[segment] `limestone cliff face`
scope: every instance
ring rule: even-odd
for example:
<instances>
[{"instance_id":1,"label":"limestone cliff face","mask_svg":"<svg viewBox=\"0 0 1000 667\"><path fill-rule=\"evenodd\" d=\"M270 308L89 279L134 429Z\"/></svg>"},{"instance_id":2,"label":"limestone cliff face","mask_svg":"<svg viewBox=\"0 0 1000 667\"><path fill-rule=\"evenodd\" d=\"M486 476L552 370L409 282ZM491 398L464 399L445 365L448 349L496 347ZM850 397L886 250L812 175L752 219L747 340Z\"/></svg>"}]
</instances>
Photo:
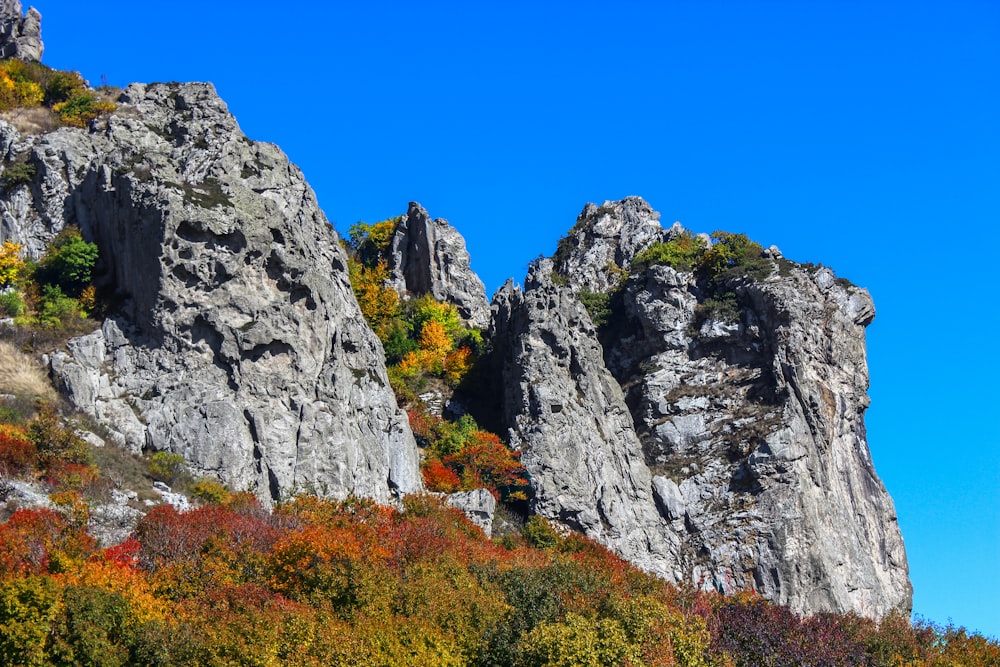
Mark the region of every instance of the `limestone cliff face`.
<instances>
[{"instance_id":1,"label":"limestone cliff face","mask_svg":"<svg viewBox=\"0 0 1000 667\"><path fill-rule=\"evenodd\" d=\"M754 589L799 611L852 610L872 617L910 607L911 593L905 554L892 502L874 471L865 436L863 413L868 404L864 330L875 314L868 292L838 281L828 269L807 270L783 261L766 280L739 279L727 286L738 295L738 318L707 320L696 309L706 296L694 275L658 265L631 277L617 293L601 347L587 314L571 295L573 289L599 290L608 276L622 275L635 253L664 236L651 229L639 239L627 221L642 205L632 199L600 207L588 206L563 248L557 274L568 287L558 289L546 277L552 265L538 264L522 295L507 287L494 300L497 355L504 359L504 416L531 472L538 512L594 536L644 568L721 590Z\"/></svg>"},{"instance_id":2,"label":"limestone cliff face","mask_svg":"<svg viewBox=\"0 0 1000 667\"><path fill-rule=\"evenodd\" d=\"M443 218L433 219L421 205L411 201L406 215L402 216L392 238L389 267L393 286L398 292L419 295L429 294L439 301L450 303L456 306L460 315L469 326L485 330L489 323L490 309L483 283L471 268L469 255L462 235Z\"/></svg>"},{"instance_id":3,"label":"limestone cliff face","mask_svg":"<svg viewBox=\"0 0 1000 667\"><path fill-rule=\"evenodd\" d=\"M108 428L126 447L182 453L195 473L216 476L236 488L251 490L266 500L303 490L339 497L352 493L387 502L395 493L422 489L416 444L387 382L382 347L363 319L348 282L344 253L298 169L275 146L248 141L209 84L132 85L123 93L117 112L86 130L66 128L40 136L21 138L11 126L0 126L5 163L27 161L36 167L33 182L1 193L2 235L24 244L35 257L62 226L74 224L101 249L96 283L116 307L100 331L76 340L50 358L54 376L69 399Z\"/></svg>"}]
</instances>

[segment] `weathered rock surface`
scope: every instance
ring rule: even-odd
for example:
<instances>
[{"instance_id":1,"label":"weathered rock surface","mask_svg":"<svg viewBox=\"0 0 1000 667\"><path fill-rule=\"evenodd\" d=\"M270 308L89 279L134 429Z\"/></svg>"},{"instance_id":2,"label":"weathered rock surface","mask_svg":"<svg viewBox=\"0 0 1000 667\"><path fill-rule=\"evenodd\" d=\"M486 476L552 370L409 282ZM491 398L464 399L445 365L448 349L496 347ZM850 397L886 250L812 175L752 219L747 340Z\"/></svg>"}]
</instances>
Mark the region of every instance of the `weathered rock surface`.
<instances>
[{"instance_id":1,"label":"weathered rock surface","mask_svg":"<svg viewBox=\"0 0 1000 667\"><path fill-rule=\"evenodd\" d=\"M388 384L381 345L364 321L347 280L346 257L299 170L274 146L247 140L210 84L136 84L123 91L118 111L87 129L64 128L38 137L19 138L10 126L1 128L8 160L28 160L37 171L31 184L2 193L3 236L24 243L34 255L65 225L79 225L85 238L96 241L102 254L94 281L116 308L99 331L76 340L52 356L52 373L69 399L108 428L119 442L134 450L164 450L182 454L195 474L215 476L236 489L248 489L268 501L302 490L338 497L355 494L386 502L396 493L422 489L417 446Z\"/></svg>"},{"instance_id":2,"label":"weathered rock surface","mask_svg":"<svg viewBox=\"0 0 1000 667\"><path fill-rule=\"evenodd\" d=\"M596 539L643 569L674 579L679 543L655 508L651 476L620 387L604 365L601 348L587 312L569 290L550 282L551 263L544 259L531 267L523 293L509 282L494 296L494 346L501 356L496 361L502 375L504 413L512 445L522 450L522 463L529 472L534 492L533 511Z\"/></svg>"},{"instance_id":3,"label":"weathered rock surface","mask_svg":"<svg viewBox=\"0 0 1000 667\"><path fill-rule=\"evenodd\" d=\"M599 206L588 202L568 235L561 239L553 259L555 271L569 280L572 286L596 292L605 292L613 288L628 269L635 254L656 242L663 241L670 237L670 231L664 229L659 222L659 213L653 210L648 203L638 197L628 197L617 202L607 201Z\"/></svg>"},{"instance_id":4,"label":"weathered rock surface","mask_svg":"<svg viewBox=\"0 0 1000 667\"><path fill-rule=\"evenodd\" d=\"M445 500L448 504L462 511L471 521L482 529L488 538L492 534L493 522L497 504L496 500L488 489L481 488L469 491L449 494Z\"/></svg>"},{"instance_id":5,"label":"weathered rock surface","mask_svg":"<svg viewBox=\"0 0 1000 667\"><path fill-rule=\"evenodd\" d=\"M766 280L736 279L726 286L738 295L739 317L731 321L700 318L696 309L707 295L695 275L656 265L626 281L613 303L611 321L602 331L603 351L590 320L570 290L583 288L595 291L614 284L637 251L675 231L657 233L648 222L656 219L635 198L597 208L589 205L566 241L555 269L569 288L556 288L548 278L552 267L543 261L534 267L523 294L507 285L494 300L497 356L502 358L505 420L531 474L537 512L596 537L641 567L718 590L754 589L801 612L853 610L871 617L910 607L912 594L903 544L891 499L874 471L865 436L863 413L868 404L864 330L875 314L868 292L838 281L829 270L809 271L786 262ZM632 211L633 231L626 231L626 211Z\"/></svg>"},{"instance_id":6,"label":"weathered rock surface","mask_svg":"<svg viewBox=\"0 0 1000 667\"><path fill-rule=\"evenodd\" d=\"M651 470L658 476L658 500L684 543L683 567L695 584L709 583L722 590L754 589L799 611L852 610L875 617L910 605L911 591L903 545L892 502L874 470L865 438L863 413L868 404L864 329L875 313L866 291L836 283L828 269L813 273L797 268L762 282L745 281L735 287L741 306L739 322L707 322L691 335L699 289L691 276L660 266L628 284L622 301L630 325L620 326L620 343L607 356L613 372L631 389L629 398Z\"/></svg>"},{"instance_id":7,"label":"weathered rock surface","mask_svg":"<svg viewBox=\"0 0 1000 667\"><path fill-rule=\"evenodd\" d=\"M411 201L406 215L402 216L392 238L389 267L393 286L397 291L417 295L430 294L437 300L453 304L470 327L484 329L489 325L490 307L483 283L472 270L464 239L445 219L432 219L426 210L417 203Z\"/></svg>"},{"instance_id":8,"label":"weathered rock surface","mask_svg":"<svg viewBox=\"0 0 1000 667\"><path fill-rule=\"evenodd\" d=\"M44 50L41 34L41 14L32 6L25 16L22 12L22 6L20 0L0 0L0 58L16 58L27 61L40 61Z\"/></svg>"}]
</instances>

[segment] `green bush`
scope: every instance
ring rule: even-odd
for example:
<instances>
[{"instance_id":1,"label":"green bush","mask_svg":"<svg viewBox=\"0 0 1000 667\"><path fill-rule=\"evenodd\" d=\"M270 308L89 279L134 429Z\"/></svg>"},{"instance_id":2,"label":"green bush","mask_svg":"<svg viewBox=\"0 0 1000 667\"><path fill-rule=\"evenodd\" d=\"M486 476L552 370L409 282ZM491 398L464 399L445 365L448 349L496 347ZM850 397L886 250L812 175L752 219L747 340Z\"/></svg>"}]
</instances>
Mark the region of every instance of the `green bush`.
<instances>
[{"instance_id":1,"label":"green bush","mask_svg":"<svg viewBox=\"0 0 1000 667\"><path fill-rule=\"evenodd\" d=\"M5 168L2 175L0 175L0 182L6 190L22 185L30 183L36 174L36 169L34 165L29 163L15 163Z\"/></svg>"},{"instance_id":2,"label":"green bush","mask_svg":"<svg viewBox=\"0 0 1000 667\"><path fill-rule=\"evenodd\" d=\"M37 277L41 283L60 287L67 294L78 297L92 278L92 273L98 257L98 249L95 243L84 241L78 228L68 227L59 233L47 249L45 255L39 263Z\"/></svg>"},{"instance_id":3,"label":"green bush","mask_svg":"<svg viewBox=\"0 0 1000 667\"><path fill-rule=\"evenodd\" d=\"M689 231L685 230L669 241L654 244L636 255L632 262L631 267L634 272L640 272L652 265L665 264L681 271L693 271L701 258L705 255L706 249L703 243Z\"/></svg>"},{"instance_id":4,"label":"green bush","mask_svg":"<svg viewBox=\"0 0 1000 667\"><path fill-rule=\"evenodd\" d=\"M696 306L696 323L699 327L706 320L713 320L725 322L738 322L740 318L740 310L737 296L732 292L724 292L724 293L707 298Z\"/></svg>"},{"instance_id":5,"label":"green bush","mask_svg":"<svg viewBox=\"0 0 1000 667\"><path fill-rule=\"evenodd\" d=\"M541 549L549 549L558 545L560 541L560 536L547 520L537 515L532 515L525 524L522 529L522 534L525 538L533 547Z\"/></svg>"},{"instance_id":6,"label":"green bush","mask_svg":"<svg viewBox=\"0 0 1000 667\"><path fill-rule=\"evenodd\" d=\"M607 323L611 314L610 302L611 298L610 294L598 292L593 292L583 287L577 292L577 296L588 312L595 327L600 327Z\"/></svg>"},{"instance_id":7,"label":"green bush","mask_svg":"<svg viewBox=\"0 0 1000 667\"><path fill-rule=\"evenodd\" d=\"M0 292L0 316L7 317L18 317L23 314L25 306L23 298L19 292L15 290Z\"/></svg>"},{"instance_id":8,"label":"green bush","mask_svg":"<svg viewBox=\"0 0 1000 667\"><path fill-rule=\"evenodd\" d=\"M183 465L184 459L182 455L169 452L156 452L151 456L149 464L149 473L154 479L168 484L172 484L176 481L183 471Z\"/></svg>"},{"instance_id":9,"label":"green bush","mask_svg":"<svg viewBox=\"0 0 1000 667\"><path fill-rule=\"evenodd\" d=\"M43 285L39 304L37 321L40 325L48 327L61 327L73 320L81 318L81 311L77 300L65 295L60 287L55 285Z\"/></svg>"},{"instance_id":10,"label":"green bush","mask_svg":"<svg viewBox=\"0 0 1000 667\"><path fill-rule=\"evenodd\" d=\"M65 102L86 91L87 87L85 81L78 72L64 71L55 71L48 74L44 102L48 107L56 104Z\"/></svg>"},{"instance_id":11,"label":"green bush","mask_svg":"<svg viewBox=\"0 0 1000 667\"><path fill-rule=\"evenodd\" d=\"M698 262L698 269L709 281L716 282L748 275L756 280L763 280L769 276L773 268L773 263L763 256L763 248L760 244L749 239L745 234L716 231L711 235L715 243L704 254Z\"/></svg>"}]
</instances>

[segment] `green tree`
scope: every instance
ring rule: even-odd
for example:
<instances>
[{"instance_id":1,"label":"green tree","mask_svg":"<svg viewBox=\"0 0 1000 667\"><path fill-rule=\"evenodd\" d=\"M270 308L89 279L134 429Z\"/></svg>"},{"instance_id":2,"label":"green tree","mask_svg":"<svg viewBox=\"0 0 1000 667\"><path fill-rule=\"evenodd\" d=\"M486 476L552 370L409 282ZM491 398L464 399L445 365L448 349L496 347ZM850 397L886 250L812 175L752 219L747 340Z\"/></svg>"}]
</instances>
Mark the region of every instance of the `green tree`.
<instances>
[{"instance_id":1,"label":"green tree","mask_svg":"<svg viewBox=\"0 0 1000 667\"><path fill-rule=\"evenodd\" d=\"M58 286L67 294L74 297L79 297L83 290L91 282L93 269L99 256L96 244L83 240L79 230L71 226L59 233L48 248L39 265L39 282Z\"/></svg>"},{"instance_id":2,"label":"green tree","mask_svg":"<svg viewBox=\"0 0 1000 667\"><path fill-rule=\"evenodd\" d=\"M654 244L636 255L631 264L632 270L636 272L643 271L649 266L657 264L665 264L681 271L693 271L706 251L706 245L688 230L683 230L679 235L668 241Z\"/></svg>"}]
</instances>

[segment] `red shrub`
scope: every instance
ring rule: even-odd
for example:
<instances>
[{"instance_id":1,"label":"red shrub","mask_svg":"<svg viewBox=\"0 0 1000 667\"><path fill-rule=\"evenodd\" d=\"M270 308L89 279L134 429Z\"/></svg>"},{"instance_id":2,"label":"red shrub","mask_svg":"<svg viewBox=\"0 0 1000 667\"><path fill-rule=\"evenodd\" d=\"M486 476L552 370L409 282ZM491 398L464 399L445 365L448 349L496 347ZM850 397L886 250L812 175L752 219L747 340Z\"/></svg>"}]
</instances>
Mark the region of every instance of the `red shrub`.
<instances>
[{"instance_id":1,"label":"red shrub","mask_svg":"<svg viewBox=\"0 0 1000 667\"><path fill-rule=\"evenodd\" d=\"M428 490L436 492L451 493L458 491L461 487L462 483L457 473L454 469L447 467L439 458L432 458L424 461L422 465L422 470L424 482Z\"/></svg>"},{"instance_id":2,"label":"red shrub","mask_svg":"<svg viewBox=\"0 0 1000 667\"><path fill-rule=\"evenodd\" d=\"M24 573L45 573L54 565L63 566L66 559L83 559L96 549L96 541L57 512L49 509L28 510L20 509L6 523L0 526L0 576ZM54 557L59 563L53 562Z\"/></svg>"},{"instance_id":3,"label":"red shrub","mask_svg":"<svg viewBox=\"0 0 1000 667\"><path fill-rule=\"evenodd\" d=\"M0 468L6 468L7 472L14 474L24 472L37 464L37 450L34 444L29 439L25 428L10 424L0 424Z\"/></svg>"},{"instance_id":4,"label":"red shrub","mask_svg":"<svg viewBox=\"0 0 1000 667\"><path fill-rule=\"evenodd\" d=\"M498 498L505 492L527 486L524 467L519 460L519 453L508 449L494 433L478 430L473 433L473 441L458 452L445 457L444 464L457 472L461 480L463 489L486 487Z\"/></svg>"}]
</instances>

